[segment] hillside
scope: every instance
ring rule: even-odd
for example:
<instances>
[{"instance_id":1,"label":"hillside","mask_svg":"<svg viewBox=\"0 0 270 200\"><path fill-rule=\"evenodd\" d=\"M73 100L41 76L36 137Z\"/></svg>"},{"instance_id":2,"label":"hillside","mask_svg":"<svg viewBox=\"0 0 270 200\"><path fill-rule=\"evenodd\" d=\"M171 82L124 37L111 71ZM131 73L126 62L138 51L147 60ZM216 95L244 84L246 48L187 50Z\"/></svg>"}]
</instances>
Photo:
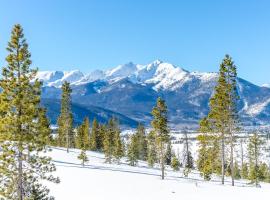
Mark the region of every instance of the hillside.
<instances>
[{"instance_id":1,"label":"hillside","mask_svg":"<svg viewBox=\"0 0 270 200\"><path fill-rule=\"evenodd\" d=\"M134 200L150 200L148 199L161 200L168 199L172 200L177 199L193 200L204 199L213 200L220 199L218 200L239 199L252 200L256 199L265 200L270 196L270 184L261 184L261 188L256 188L252 185L248 185L246 181L236 181L236 186L232 187L229 180L226 181L225 186L222 186L218 180L218 177L209 182L203 181L197 171L193 171L188 178L183 177L182 172L174 172L170 169L167 169L166 178L163 182L160 178L160 172L158 168L151 169L147 167L146 163L142 162L136 167L127 166L125 157L120 164L105 164L103 154L88 151L89 163L84 167L81 166L80 162L77 158L79 150L72 150L68 154L64 149L54 148L50 153L57 167L57 174L61 179L61 183L57 185L49 184L52 193L57 199L72 200L85 200L87 199L102 200L114 199L123 200L129 199Z\"/></svg>"}]
</instances>

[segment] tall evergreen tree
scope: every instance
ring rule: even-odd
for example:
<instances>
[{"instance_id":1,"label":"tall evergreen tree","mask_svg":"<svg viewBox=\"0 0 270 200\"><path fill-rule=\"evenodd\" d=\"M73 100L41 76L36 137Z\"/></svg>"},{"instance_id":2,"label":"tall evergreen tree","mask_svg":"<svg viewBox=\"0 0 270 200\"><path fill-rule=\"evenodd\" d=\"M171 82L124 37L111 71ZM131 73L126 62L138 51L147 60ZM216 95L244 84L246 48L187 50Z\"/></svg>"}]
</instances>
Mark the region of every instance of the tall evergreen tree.
<instances>
[{"instance_id":1,"label":"tall evergreen tree","mask_svg":"<svg viewBox=\"0 0 270 200\"><path fill-rule=\"evenodd\" d=\"M230 56L226 55L221 64L220 67L218 80L214 95L210 98L210 110L207 117L202 120L206 120L208 127L203 128L207 128L206 132L212 133L211 139L215 140L219 140L221 144L220 152L221 158L221 168L222 184L224 184L225 166L225 152L226 138L229 138L228 142L230 146L230 166L232 173L232 185L234 185L234 172L233 174L234 166L234 154L233 156L234 149L234 145L235 139L234 134L238 129L238 114L236 105L238 98L236 83L237 78L236 67L233 62ZM206 125L203 122L202 125Z\"/></svg>"},{"instance_id":2,"label":"tall evergreen tree","mask_svg":"<svg viewBox=\"0 0 270 200\"><path fill-rule=\"evenodd\" d=\"M112 161L114 149L115 133L115 121L112 117L112 119L110 119L106 128L106 131L104 135L103 148L105 156L105 161L109 163L113 162Z\"/></svg>"},{"instance_id":3,"label":"tall evergreen tree","mask_svg":"<svg viewBox=\"0 0 270 200\"><path fill-rule=\"evenodd\" d=\"M160 161L161 169L161 178L164 179L165 173L165 169L166 149L170 138L169 133L168 121L167 116L167 107L165 101L163 100L159 97L157 100L156 106L153 108L152 113L153 119L151 123L153 130L155 133L157 145L159 161Z\"/></svg>"},{"instance_id":4,"label":"tall evergreen tree","mask_svg":"<svg viewBox=\"0 0 270 200\"><path fill-rule=\"evenodd\" d=\"M257 132L254 132L252 136L249 137L248 149L249 161L249 166L250 170L249 174L249 178L253 183L254 181L257 187L259 183L259 163L262 149L264 142L264 141L261 137Z\"/></svg>"},{"instance_id":5,"label":"tall evergreen tree","mask_svg":"<svg viewBox=\"0 0 270 200\"><path fill-rule=\"evenodd\" d=\"M102 124L99 124L97 134L98 132L97 143L97 150L99 151L103 151L104 147L103 145L104 143L106 131L106 125Z\"/></svg>"},{"instance_id":6,"label":"tall evergreen tree","mask_svg":"<svg viewBox=\"0 0 270 200\"><path fill-rule=\"evenodd\" d=\"M99 127L98 123L96 119L93 120L93 121L91 133L90 138L90 149L94 151L98 150L98 145L99 141L98 140L99 134L98 130L99 132Z\"/></svg>"},{"instance_id":7,"label":"tall evergreen tree","mask_svg":"<svg viewBox=\"0 0 270 200\"><path fill-rule=\"evenodd\" d=\"M154 131L150 131L150 132L147 137L147 161L149 166L152 167L153 167L156 162L157 162L157 155L156 138L155 133Z\"/></svg>"},{"instance_id":8,"label":"tall evergreen tree","mask_svg":"<svg viewBox=\"0 0 270 200\"><path fill-rule=\"evenodd\" d=\"M191 144L188 137L186 130L184 133L184 140L183 155L183 159L184 175L187 176L188 176L189 172L194 168L194 164L193 159L191 152Z\"/></svg>"},{"instance_id":9,"label":"tall evergreen tree","mask_svg":"<svg viewBox=\"0 0 270 200\"><path fill-rule=\"evenodd\" d=\"M133 166L137 165L139 157L139 150L138 145L139 147L138 142L139 144L138 140L138 136L136 134L132 134L134 135L131 135L130 142L128 146L127 156L129 164L132 166Z\"/></svg>"},{"instance_id":10,"label":"tall evergreen tree","mask_svg":"<svg viewBox=\"0 0 270 200\"><path fill-rule=\"evenodd\" d=\"M50 137L50 131L46 117L45 110L40 107L41 82L35 79L37 71L30 68L31 62L30 57L32 56L28 50L28 45L25 40L22 27L18 24L14 26L11 35L11 39L6 50L10 53L6 56L7 65L2 70L2 77L0 81L0 86L1 90L0 97L0 161L0 196L4 196L7 199L17 200L32 199L41 199L43 200L51 198L48 196L49 190L41 184L41 180L46 180L56 182L60 181L52 176L51 172L55 171L55 167L52 163L50 157L46 157L43 153L46 152L46 144ZM39 196L36 195L38 191Z\"/></svg>"},{"instance_id":11,"label":"tall evergreen tree","mask_svg":"<svg viewBox=\"0 0 270 200\"><path fill-rule=\"evenodd\" d=\"M89 134L90 130L89 125L90 127L89 119L87 118L85 118L83 122L80 126L77 127L77 133L75 139L76 147L80 149L89 149Z\"/></svg>"},{"instance_id":12,"label":"tall evergreen tree","mask_svg":"<svg viewBox=\"0 0 270 200\"><path fill-rule=\"evenodd\" d=\"M166 165L171 165L172 158L174 154L173 150L172 149L172 145L170 140L169 138L169 142L168 140L166 151L165 160Z\"/></svg>"},{"instance_id":13,"label":"tall evergreen tree","mask_svg":"<svg viewBox=\"0 0 270 200\"><path fill-rule=\"evenodd\" d=\"M119 163L120 163L120 159L124 156L124 147L123 142L120 135L120 130L116 121L114 122L116 122L114 132L114 145L113 156L116 162Z\"/></svg>"},{"instance_id":14,"label":"tall evergreen tree","mask_svg":"<svg viewBox=\"0 0 270 200\"><path fill-rule=\"evenodd\" d=\"M58 145L61 146L65 147L67 148L67 152L69 152L69 148L71 148L75 146L74 136L73 127L73 120L71 108L71 94L72 90L69 83L65 81L62 86L62 93L61 108L60 115L57 122L58 124Z\"/></svg>"},{"instance_id":15,"label":"tall evergreen tree","mask_svg":"<svg viewBox=\"0 0 270 200\"><path fill-rule=\"evenodd\" d=\"M147 158L147 140L144 126L141 124L138 125L135 135L136 134L138 141L138 152L139 156L138 159L140 160L144 160L144 162Z\"/></svg>"}]
</instances>

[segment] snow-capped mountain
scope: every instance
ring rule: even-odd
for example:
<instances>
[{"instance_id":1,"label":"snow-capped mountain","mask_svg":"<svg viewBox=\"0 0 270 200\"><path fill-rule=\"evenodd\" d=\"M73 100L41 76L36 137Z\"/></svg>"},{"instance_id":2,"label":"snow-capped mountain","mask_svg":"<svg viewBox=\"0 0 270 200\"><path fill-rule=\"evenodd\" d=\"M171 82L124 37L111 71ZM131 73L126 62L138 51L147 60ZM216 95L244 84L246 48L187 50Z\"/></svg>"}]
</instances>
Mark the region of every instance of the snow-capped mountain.
<instances>
[{"instance_id":1,"label":"snow-capped mountain","mask_svg":"<svg viewBox=\"0 0 270 200\"><path fill-rule=\"evenodd\" d=\"M97 70L85 75L79 71L62 72L58 71L50 72L39 72L37 78L43 81L43 89L42 98L59 99L61 92L60 88L63 82L67 81L71 83L73 91L73 102L82 106L88 109L91 106L97 106L123 115L133 120L147 124L151 119L150 113L158 96L162 96L168 104L170 121L175 126L186 124L197 124L199 119L206 115L208 111L208 102L214 90L218 76L218 73L198 72L190 72L182 68L168 63L158 60L146 65L135 64L131 62L106 70ZM243 122L250 125L267 123L270 116L270 88L258 86L238 77L238 89L240 97L239 105L238 105Z\"/></svg>"}]
</instances>

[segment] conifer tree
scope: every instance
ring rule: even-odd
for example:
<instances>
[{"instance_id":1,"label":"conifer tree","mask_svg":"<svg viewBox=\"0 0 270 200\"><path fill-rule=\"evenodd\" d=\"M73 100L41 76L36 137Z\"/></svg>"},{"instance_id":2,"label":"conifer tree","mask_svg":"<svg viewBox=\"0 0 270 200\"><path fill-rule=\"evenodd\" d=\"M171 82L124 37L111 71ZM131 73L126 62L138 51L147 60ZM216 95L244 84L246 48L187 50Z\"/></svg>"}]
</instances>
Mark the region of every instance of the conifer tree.
<instances>
[{"instance_id":1,"label":"conifer tree","mask_svg":"<svg viewBox=\"0 0 270 200\"><path fill-rule=\"evenodd\" d=\"M109 163L113 162L112 161L114 149L115 135L115 121L112 117L112 119L110 119L106 128L106 131L104 135L103 148L105 156L105 161Z\"/></svg>"},{"instance_id":2,"label":"conifer tree","mask_svg":"<svg viewBox=\"0 0 270 200\"><path fill-rule=\"evenodd\" d=\"M165 101L163 100L159 97L157 100L156 106L153 108L152 113L153 119L151 123L152 126L155 133L156 139L157 144L158 156L160 162L161 170L161 178L164 179L165 173L165 168L166 150L167 146L170 139L169 132L167 114L167 107Z\"/></svg>"},{"instance_id":3,"label":"conifer tree","mask_svg":"<svg viewBox=\"0 0 270 200\"><path fill-rule=\"evenodd\" d=\"M157 156L156 143L156 139L155 132L154 131L150 131L150 132L147 137L147 161L149 166L151 167L155 166L154 165L157 161Z\"/></svg>"},{"instance_id":4,"label":"conifer tree","mask_svg":"<svg viewBox=\"0 0 270 200\"><path fill-rule=\"evenodd\" d=\"M264 141L263 140L257 132L254 132L252 136L249 137L248 149L249 159L249 167L250 169L249 174L249 178L253 183L254 181L257 187L259 183L259 164L262 148Z\"/></svg>"},{"instance_id":5,"label":"conifer tree","mask_svg":"<svg viewBox=\"0 0 270 200\"><path fill-rule=\"evenodd\" d=\"M242 167L241 170L241 178L244 179L248 179L249 175L249 173L248 164L244 162Z\"/></svg>"},{"instance_id":6,"label":"conifer tree","mask_svg":"<svg viewBox=\"0 0 270 200\"><path fill-rule=\"evenodd\" d=\"M138 125L135 135L136 134L138 141L138 155L139 155L138 159L141 160L145 160L143 161L147 160L147 142L145 130L144 126L141 124Z\"/></svg>"},{"instance_id":7,"label":"conifer tree","mask_svg":"<svg viewBox=\"0 0 270 200\"><path fill-rule=\"evenodd\" d=\"M166 154L165 157L165 161L166 165L171 165L172 158L174 153L173 154L172 147L170 139L167 144Z\"/></svg>"},{"instance_id":8,"label":"conifer tree","mask_svg":"<svg viewBox=\"0 0 270 200\"><path fill-rule=\"evenodd\" d=\"M133 134L132 136L131 134L130 144L129 142L127 156L129 164L132 166L138 165L137 164L139 157L138 139L138 136L135 134Z\"/></svg>"},{"instance_id":9,"label":"conifer tree","mask_svg":"<svg viewBox=\"0 0 270 200\"><path fill-rule=\"evenodd\" d=\"M58 178L54 178L51 174L56 168L52 163L50 157L44 156L44 152L47 150L46 145L50 137L50 131L44 108L40 107L41 82L35 79L37 71L30 68L31 62L30 57L32 56L28 50L28 45L24 36L22 27L18 24L14 26L11 35L11 39L6 50L10 53L6 56L7 65L2 70L2 76L0 82L1 93L0 94L0 172L0 195L8 199L24 200L29 198L34 199L49 199L49 190L41 184L42 179L54 182L59 182ZM37 196L37 191L40 196Z\"/></svg>"},{"instance_id":10,"label":"conifer tree","mask_svg":"<svg viewBox=\"0 0 270 200\"><path fill-rule=\"evenodd\" d=\"M190 142L186 131L184 131L184 140L183 155L183 159L184 175L187 176L188 176L189 172L194 168L194 164L193 159L191 152L191 144Z\"/></svg>"},{"instance_id":11,"label":"conifer tree","mask_svg":"<svg viewBox=\"0 0 270 200\"><path fill-rule=\"evenodd\" d=\"M179 171L180 163L177 157L175 155L172 159L171 166L174 171Z\"/></svg>"},{"instance_id":12,"label":"conifer tree","mask_svg":"<svg viewBox=\"0 0 270 200\"><path fill-rule=\"evenodd\" d=\"M77 127L77 133L75 139L76 147L80 149L89 149L89 128L90 130L89 125L90 127L89 123L89 119L87 118L86 117L81 125Z\"/></svg>"},{"instance_id":13,"label":"conifer tree","mask_svg":"<svg viewBox=\"0 0 270 200\"><path fill-rule=\"evenodd\" d=\"M234 135L238 128L238 117L237 106L236 106L238 98L236 83L237 75L236 71L236 67L233 62L230 56L226 55L221 64L220 67L218 80L214 95L210 98L210 110L207 117L201 122L207 121L208 125L207 129L204 134L208 132L208 134L212 133L211 139L215 140L219 140L221 144L220 152L221 158L221 168L222 184L224 184L225 166L225 152L226 138L230 138L228 140L230 147L230 166L232 173L232 185L234 185L234 172L233 174L234 166L234 154L233 156L235 139ZM204 122L200 125L205 125ZM205 136L204 139L208 139ZM212 144L210 143L204 145ZM207 157L212 157L212 155Z\"/></svg>"},{"instance_id":14,"label":"conifer tree","mask_svg":"<svg viewBox=\"0 0 270 200\"><path fill-rule=\"evenodd\" d=\"M93 121L91 133L90 138L90 149L94 151L99 150L97 149L101 147L98 147L98 146L99 140L98 142L99 138L98 139L99 135L99 132L98 134L99 129L97 120L95 118Z\"/></svg>"},{"instance_id":15,"label":"conifer tree","mask_svg":"<svg viewBox=\"0 0 270 200\"><path fill-rule=\"evenodd\" d=\"M67 148L67 152L69 152L69 148L71 148L75 146L74 136L73 127L73 120L71 108L71 94L72 90L69 83L65 81L62 86L62 93L61 108L60 115L57 122L58 124L58 145Z\"/></svg>"},{"instance_id":16,"label":"conifer tree","mask_svg":"<svg viewBox=\"0 0 270 200\"><path fill-rule=\"evenodd\" d=\"M104 145L104 140L106 132L106 125L102 124L99 124L97 134L98 132L97 143L97 147L98 151L103 151L104 148L103 143Z\"/></svg>"},{"instance_id":17,"label":"conifer tree","mask_svg":"<svg viewBox=\"0 0 270 200\"><path fill-rule=\"evenodd\" d=\"M114 145L113 156L116 162L119 163L120 163L120 159L124 156L124 147L123 142L120 135L120 128L119 130L118 125L116 125L114 132L115 132L114 135Z\"/></svg>"},{"instance_id":18,"label":"conifer tree","mask_svg":"<svg viewBox=\"0 0 270 200\"><path fill-rule=\"evenodd\" d=\"M82 149L80 155L79 153L78 159L81 160L81 163L83 167L85 166L85 162L86 164L89 160L86 153L85 149Z\"/></svg>"}]
</instances>

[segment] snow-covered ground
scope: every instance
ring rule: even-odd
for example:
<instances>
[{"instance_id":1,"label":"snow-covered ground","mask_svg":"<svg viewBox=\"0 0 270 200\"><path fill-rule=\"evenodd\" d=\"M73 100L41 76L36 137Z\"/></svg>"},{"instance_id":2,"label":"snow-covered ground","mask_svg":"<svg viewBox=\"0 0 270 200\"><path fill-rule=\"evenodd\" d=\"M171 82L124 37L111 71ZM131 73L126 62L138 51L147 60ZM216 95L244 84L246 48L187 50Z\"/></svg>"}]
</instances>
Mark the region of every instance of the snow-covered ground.
<instances>
[{"instance_id":1,"label":"snow-covered ground","mask_svg":"<svg viewBox=\"0 0 270 200\"><path fill-rule=\"evenodd\" d=\"M160 172L158 168L148 168L146 163L140 162L138 167L133 167L126 164L126 158L122 159L121 164L108 164L104 163L104 155L96 152L87 152L89 159L89 163L84 167L81 166L80 162L77 158L79 150L71 150L69 154L64 149L54 148L50 153L57 168L56 174L60 177L61 183L57 185L50 183L48 185L51 190L51 194L56 197L56 200L106 200L110 199L125 200L172 200L177 199L190 200L205 199L209 200L238 199L252 200L257 199L264 200L269 199L270 193L270 184L262 183L260 188L255 188L254 186L248 185L246 181L236 181L236 187L230 186L230 180L226 180L225 186L221 185L218 176L209 182L203 181L198 172L193 171L188 178L183 177L182 171L178 172L174 172L170 169L166 169L166 180L161 180L160 176Z\"/></svg>"}]
</instances>

